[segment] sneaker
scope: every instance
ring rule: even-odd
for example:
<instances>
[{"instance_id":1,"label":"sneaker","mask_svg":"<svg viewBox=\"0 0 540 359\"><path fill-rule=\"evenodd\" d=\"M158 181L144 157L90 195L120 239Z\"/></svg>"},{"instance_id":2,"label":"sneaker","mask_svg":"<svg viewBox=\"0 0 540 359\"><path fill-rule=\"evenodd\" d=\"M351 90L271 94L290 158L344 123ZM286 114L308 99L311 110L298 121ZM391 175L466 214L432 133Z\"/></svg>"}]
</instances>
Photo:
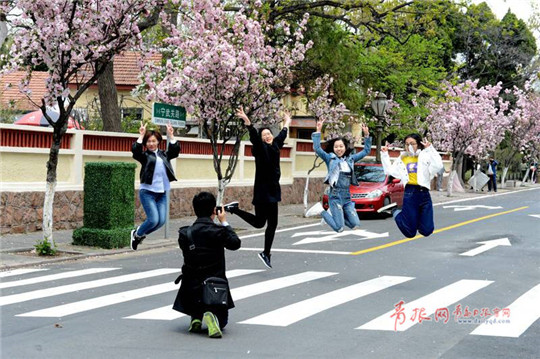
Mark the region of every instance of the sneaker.
<instances>
[{"instance_id":1,"label":"sneaker","mask_svg":"<svg viewBox=\"0 0 540 359\"><path fill-rule=\"evenodd\" d=\"M239 202L235 201L236 202L231 202L227 204L226 203L223 207L226 212L233 213L235 209L238 209L239 207Z\"/></svg>"},{"instance_id":2,"label":"sneaker","mask_svg":"<svg viewBox=\"0 0 540 359\"><path fill-rule=\"evenodd\" d=\"M189 332L194 333L201 333L203 332L202 327L202 321L198 319L193 319L190 324L189 331Z\"/></svg>"},{"instance_id":3,"label":"sneaker","mask_svg":"<svg viewBox=\"0 0 540 359\"><path fill-rule=\"evenodd\" d=\"M272 268L271 263L271 259L270 261L271 254L267 255L263 252L262 252L258 254L258 256L267 268Z\"/></svg>"},{"instance_id":4,"label":"sneaker","mask_svg":"<svg viewBox=\"0 0 540 359\"><path fill-rule=\"evenodd\" d=\"M138 229L139 228L136 229L131 231L130 238L131 236L130 245L131 249L133 250L137 250L138 246L146 237L147 236L138 236L136 233Z\"/></svg>"},{"instance_id":5,"label":"sneaker","mask_svg":"<svg viewBox=\"0 0 540 359\"><path fill-rule=\"evenodd\" d=\"M221 338L222 334L217 317L211 312L205 312L203 316L203 320L206 325L208 329L208 336L211 338Z\"/></svg>"},{"instance_id":6,"label":"sneaker","mask_svg":"<svg viewBox=\"0 0 540 359\"><path fill-rule=\"evenodd\" d=\"M305 216L306 217L311 217L320 215L324 210L323 206L321 202L317 202L317 203L306 211Z\"/></svg>"},{"instance_id":7,"label":"sneaker","mask_svg":"<svg viewBox=\"0 0 540 359\"><path fill-rule=\"evenodd\" d=\"M376 213L382 213L382 212L390 214L392 209L397 207L397 203L394 202L382 207L376 211L378 212Z\"/></svg>"}]
</instances>

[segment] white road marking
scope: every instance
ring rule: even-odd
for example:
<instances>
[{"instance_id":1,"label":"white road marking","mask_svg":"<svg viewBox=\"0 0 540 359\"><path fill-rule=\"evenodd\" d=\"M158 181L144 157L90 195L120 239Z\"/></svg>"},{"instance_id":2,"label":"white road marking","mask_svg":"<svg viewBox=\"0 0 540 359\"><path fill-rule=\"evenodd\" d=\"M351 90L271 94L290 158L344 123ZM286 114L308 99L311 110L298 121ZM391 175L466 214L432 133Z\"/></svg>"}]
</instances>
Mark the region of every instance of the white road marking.
<instances>
[{"instance_id":1,"label":"white road marking","mask_svg":"<svg viewBox=\"0 0 540 359\"><path fill-rule=\"evenodd\" d=\"M483 245L476 248L463 253L460 253L461 256L474 256L496 247L499 246L511 246L511 244L508 238L499 238L501 239L490 240L478 242L478 243Z\"/></svg>"},{"instance_id":2,"label":"white road marking","mask_svg":"<svg viewBox=\"0 0 540 359\"><path fill-rule=\"evenodd\" d=\"M2 272L0 272L0 278L2 278L19 275L24 274L26 274L39 271L45 271L49 269L39 269L35 268L37 269L16 269L8 271Z\"/></svg>"},{"instance_id":3,"label":"white road marking","mask_svg":"<svg viewBox=\"0 0 540 359\"><path fill-rule=\"evenodd\" d=\"M112 294L75 302L34 311L17 315L23 317L62 317L91 310L129 301L172 291L178 290L178 286L172 281L165 283ZM242 272L238 272L238 274L248 274L249 270L243 270Z\"/></svg>"},{"instance_id":4,"label":"white road marking","mask_svg":"<svg viewBox=\"0 0 540 359\"><path fill-rule=\"evenodd\" d=\"M0 283L0 289L40 283L54 281L54 280L70 278L92 274L110 271L120 269L118 268L90 268L88 269L71 271L55 274L37 277L22 280L7 282Z\"/></svg>"},{"instance_id":5,"label":"white road marking","mask_svg":"<svg viewBox=\"0 0 540 359\"><path fill-rule=\"evenodd\" d=\"M320 225L320 220L319 222L300 226L287 228L281 229L276 231L276 233L278 233L306 228ZM263 232L252 234L238 237L241 239L251 238L254 237L261 236L265 234L264 230Z\"/></svg>"},{"instance_id":6,"label":"white road marking","mask_svg":"<svg viewBox=\"0 0 540 359\"><path fill-rule=\"evenodd\" d=\"M481 280L461 280L442 288L430 294L408 303L405 303L402 307L404 316L400 317L395 309L388 312L361 326L355 329L373 330L400 331L404 331L416 324L418 320L411 320L417 312L422 311L423 316L429 316L434 313L437 309L446 307L475 292L493 283L493 281Z\"/></svg>"},{"instance_id":7,"label":"white road marking","mask_svg":"<svg viewBox=\"0 0 540 359\"><path fill-rule=\"evenodd\" d=\"M540 218L540 214L537 214L533 215L529 215L529 216L537 218Z\"/></svg>"},{"instance_id":8,"label":"white road marking","mask_svg":"<svg viewBox=\"0 0 540 359\"><path fill-rule=\"evenodd\" d=\"M272 248L272 252L280 252L301 253L322 254L326 254L347 255L351 255L351 252L333 251L319 250L315 250L293 249L286 249ZM254 251L259 252L263 251L263 248L245 248L243 247L239 249L245 251Z\"/></svg>"},{"instance_id":9,"label":"white road marking","mask_svg":"<svg viewBox=\"0 0 540 359\"><path fill-rule=\"evenodd\" d=\"M284 327L292 324L323 311L376 292L401 283L414 279L413 277L388 276L384 276L376 278L327 293L283 307L241 322L239 324L252 324Z\"/></svg>"},{"instance_id":10,"label":"white road marking","mask_svg":"<svg viewBox=\"0 0 540 359\"><path fill-rule=\"evenodd\" d=\"M501 209L504 207L500 206L494 206L476 205L453 205L449 206L443 206L443 208L454 208L454 211L465 211L474 210L479 208L486 209Z\"/></svg>"},{"instance_id":11,"label":"white road marking","mask_svg":"<svg viewBox=\"0 0 540 359\"><path fill-rule=\"evenodd\" d=\"M498 318L490 317L487 321L476 328L471 334L475 335L492 336L517 338L528 329L527 328L540 318L540 283L520 297L507 307L510 309L508 318L500 314ZM496 320L504 320L508 319L510 323L497 323Z\"/></svg>"},{"instance_id":12,"label":"white road marking","mask_svg":"<svg viewBox=\"0 0 540 359\"><path fill-rule=\"evenodd\" d=\"M67 293L110 285L147 278L173 273L179 273L181 269L167 268L160 269L114 277L95 280L50 288L41 289L23 293L0 297L0 306L32 300L42 298L54 296Z\"/></svg>"},{"instance_id":13,"label":"white road marking","mask_svg":"<svg viewBox=\"0 0 540 359\"><path fill-rule=\"evenodd\" d=\"M480 199L488 199L493 197L502 196L509 194L535 190L540 190L540 186L535 188L524 189L522 190L512 191L500 193L489 195L480 195L476 197L454 200L433 204L434 208L436 206L442 206L453 203L458 203L463 202Z\"/></svg>"},{"instance_id":14,"label":"white road marking","mask_svg":"<svg viewBox=\"0 0 540 359\"><path fill-rule=\"evenodd\" d=\"M306 272L265 281L237 288L231 290L232 297L235 302L247 298L261 294L284 288L337 274L338 273L326 272L315 272L309 271ZM173 320L185 316L185 314L172 310L170 305L168 306L159 308L138 314L125 318L134 319L167 320Z\"/></svg>"},{"instance_id":15,"label":"white road marking","mask_svg":"<svg viewBox=\"0 0 540 359\"><path fill-rule=\"evenodd\" d=\"M326 235L322 237L309 237L294 243L292 245L308 244L324 242L333 241L337 240L341 237L350 236L355 236L358 238L353 238L353 240L364 240L376 238L382 238L390 236L388 232L382 233L369 232L363 229L355 229L357 230L345 231L338 233L332 231L330 235ZM297 236L306 235L303 233L298 233L294 235ZM309 231L305 233L310 233Z\"/></svg>"}]
</instances>

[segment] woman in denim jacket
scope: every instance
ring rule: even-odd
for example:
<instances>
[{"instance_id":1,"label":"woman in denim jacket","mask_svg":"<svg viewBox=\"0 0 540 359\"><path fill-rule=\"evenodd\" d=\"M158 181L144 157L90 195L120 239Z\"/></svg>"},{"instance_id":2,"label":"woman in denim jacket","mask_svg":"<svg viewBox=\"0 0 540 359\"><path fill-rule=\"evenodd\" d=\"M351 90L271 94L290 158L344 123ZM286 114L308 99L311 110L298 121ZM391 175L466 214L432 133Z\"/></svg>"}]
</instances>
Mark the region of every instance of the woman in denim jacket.
<instances>
[{"instance_id":1,"label":"woman in denim jacket","mask_svg":"<svg viewBox=\"0 0 540 359\"><path fill-rule=\"evenodd\" d=\"M326 151L321 148L321 131L324 120L317 122L316 132L312 133L313 147L316 153L326 164L328 169L328 173L325 179L325 183L330 185L329 202L330 213L324 210L320 201L306 212L307 217L313 216L321 214L326 223L336 232L342 232L344 229L344 225L352 229L360 225L360 221L356 212L354 203L351 199L350 189L350 185L358 185L358 181L355 175L354 168L355 163L370 153L371 140L368 127L362 123L362 129L364 136L364 148L360 153L350 154L355 147L350 147L348 141L342 137L334 139L328 142L326 146Z\"/></svg>"}]
</instances>

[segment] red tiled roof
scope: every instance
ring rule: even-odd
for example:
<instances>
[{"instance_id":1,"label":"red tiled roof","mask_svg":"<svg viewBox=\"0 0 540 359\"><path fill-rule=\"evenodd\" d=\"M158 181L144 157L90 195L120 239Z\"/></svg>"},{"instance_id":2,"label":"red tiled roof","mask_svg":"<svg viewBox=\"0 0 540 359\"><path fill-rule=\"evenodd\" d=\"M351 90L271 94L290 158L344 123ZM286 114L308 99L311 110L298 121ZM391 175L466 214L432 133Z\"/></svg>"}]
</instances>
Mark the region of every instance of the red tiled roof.
<instances>
[{"instance_id":1,"label":"red tiled roof","mask_svg":"<svg viewBox=\"0 0 540 359\"><path fill-rule=\"evenodd\" d=\"M141 55L137 52L131 51L127 51L114 57L114 78L117 85L137 86L140 82L138 77L140 72L137 62ZM161 59L161 55L153 55L150 60L154 62L159 62Z\"/></svg>"},{"instance_id":2,"label":"red tiled roof","mask_svg":"<svg viewBox=\"0 0 540 359\"><path fill-rule=\"evenodd\" d=\"M18 85L27 72L18 71L6 75L0 78L0 106L4 108L12 104L13 108L21 110L35 110L36 106L23 94L19 92ZM114 61L114 77L117 87L124 89L131 89L139 84L139 80L138 76L140 71L137 62L140 56L138 52L128 51L120 55L115 56ZM31 79L29 88L32 92L30 99L39 105L45 93L45 80L49 77L47 72L34 71ZM161 59L161 55L154 55L150 60L158 63ZM10 88L4 89L7 84L13 84ZM75 85L74 82L69 85Z\"/></svg>"},{"instance_id":3,"label":"red tiled roof","mask_svg":"<svg viewBox=\"0 0 540 359\"><path fill-rule=\"evenodd\" d=\"M17 71L0 77L0 106L4 108L11 108L21 110L35 110L38 108L32 102L32 101L38 105L41 105L41 100L45 93L45 82L48 77L48 73L35 71L32 75L29 86L31 92L30 99L24 94L19 91L18 85L23 77L26 75L26 72L21 71Z\"/></svg>"}]
</instances>

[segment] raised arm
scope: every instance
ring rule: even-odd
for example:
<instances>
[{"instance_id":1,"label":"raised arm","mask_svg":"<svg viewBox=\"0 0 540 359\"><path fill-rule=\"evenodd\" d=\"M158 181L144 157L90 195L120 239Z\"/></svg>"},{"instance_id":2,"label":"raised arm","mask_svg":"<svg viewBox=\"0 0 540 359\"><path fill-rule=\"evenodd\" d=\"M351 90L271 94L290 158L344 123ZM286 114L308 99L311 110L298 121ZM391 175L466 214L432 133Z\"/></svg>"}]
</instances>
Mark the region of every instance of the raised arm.
<instances>
[{"instance_id":1,"label":"raised arm","mask_svg":"<svg viewBox=\"0 0 540 359\"><path fill-rule=\"evenodd\" d=\"M369 129L365 123L363 123L362 126L362 131L364 135L364 149L358 153L356 153L352 155L353 159L355 162L361 159L370 154L371 147L371 143L372 141L370 136L369 138Z\"/></svg>"},{"instance_id":2,"label":"raised arm","mask_svg":"<svg viewBox=\"0 0 540 359\"><path fill-rule=\"evenodd\" d=\"M321 148L321 132L324 121L325 120L318 120L316 126L316 132L312 133L311 137L312 137L314 152L327 163L330 159L330 155Z\"/></svg>"},{"instance_id":3,"label":"raised arm","mask_svg":"<svg viewBox=\"0 0 540 359\"><path fill-rule=\"evenodd\" d=\"M274 139L274 141L280 149L281 148L282 148L284 144L284 142L287 136L289 127L292 120L291 121L290 113L287 111L283 111L283 118L284 124L282 129L279 133Z\"/></svg>"}]
</instances>

